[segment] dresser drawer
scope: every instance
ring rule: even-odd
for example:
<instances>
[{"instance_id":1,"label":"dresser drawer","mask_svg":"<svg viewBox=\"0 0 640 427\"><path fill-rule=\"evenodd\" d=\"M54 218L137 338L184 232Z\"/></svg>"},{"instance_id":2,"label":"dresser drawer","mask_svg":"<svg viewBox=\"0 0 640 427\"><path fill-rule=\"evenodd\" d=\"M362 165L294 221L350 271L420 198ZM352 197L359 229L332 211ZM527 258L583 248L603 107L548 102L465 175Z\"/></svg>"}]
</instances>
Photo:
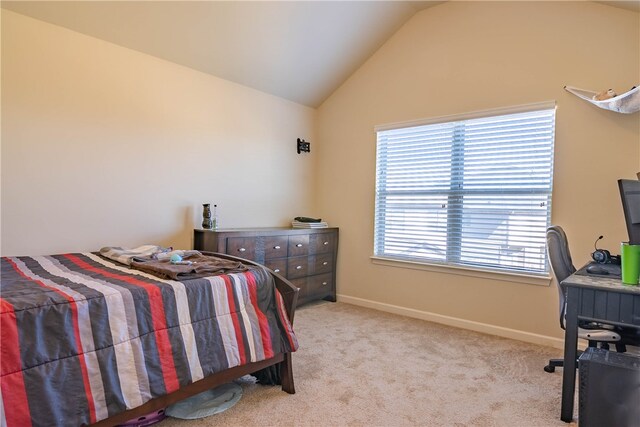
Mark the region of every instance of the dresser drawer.
<instances>
[{"instance_id":1,"label":"dresser drawer","mask_svg":"<svg viewBox=\"0 0 640 427\"><path fill-rule=\"evenodd\" d=\"M255 258L257 239L253 237L234 237L227 239L227 254L251 260L254 260Z\"/></svg>"},{"instance_id":2,"label":"dresser drawer","mask_svg":"<svg viewBox=\"0 0 640 427\"><path fill-rule=\"evenodd\" d=\"M283 258L287 257L288 253L288 236L268 236L264 238L264 243L265 259L267 260L277 258Z\"/></svg>"},{"instance_id":3,"label":"dresser drawer","mask_svg":"<svg viewBox=\"0 0 640 427\"><path fill-rule=\"evenodd\" d=\"M288 280L300 289L298 305L320 299L336 301L336 265L339 240L338 228L314 229L296 229L280 227L269 228L194 230L194 249L224 253L253 261L263 265Z\"/></svg>"},{"instance_id":4,"label":"dresser drawer","mask_svg":"<svg viewBox=\"0 0 640 427\"><path fill-rule=\"evenodd\" d=\"M288 245L288 256L291 257L306 255L309 253L309 235L307 234L305 235L295 235L289 236Z\"/></svg>"},{"instance_id":5,"label":"dresser drawer","mask_svg":"<svg viewBox=\"0 0 640 427\"><path fill-rule=\"evenodd\" d=\"M331 272L333 269L333 255L334 254L330 253L323 254L317 255L314 259L312 263L313 267L310 273L312 274L327 273Z\"/></svg>"},{"instance_id":6,"label":"dresser drawer","mask_svg":"<svg viewBox=\"0 0 640 427\"><path fill-rule=\"evenodd\" d=\"M315 253L324 253L333 252L336 245L336 235L333 233L320 233L315 236Z\"/></svg>"},{"instance_id":7,"label":"dresser drawer","mask_svg":"<svg viewBox=\"0 0 640 427\"><path fill-rule=\"evenodd\" d=\"M297 278L307 276L309 273L309 257L296 257L287 259L287 278Z\"/></svg>"},{"instance_id":8,"label":"dresser drawer","mask_svg":"<svg viewBox=\"0 0 640 427\"><path fill-rule=\"evenodd\" d=\"M287 276L287 259L285 258L281 258L283 259L267 260L265 262L265 266L270 269L279 274L285 277Z\"/></svg>"},{"instance_id":9,"label":"dresser drawer","mask_svg":"<svg viewBox=\"0 0 640 427\"><path fill-rule=\"evenodd\" d=\"M322 297L331 294L333 291L333 281L332 274L323 274L321 275L311 276L307 278L306 285L306 297Z\"/></svg>"},{"instance_id":10,"label":"dresser drawer","mask_svg":"<svg viewBox=\"0 0 640 427\"><path fill-rule=\"evenodd\" d=\"M307 301L306 297L307 285L307 278L299 278L297 279L289 279L289 280L293 286L294 286L299 290L298 295L298 305Z\"/></svg>"},{"instance_id":11,"label":"dresser drawer","mask_svg":"<svg viewBox=\"0 0 640 427\"><path fill-rule=\"evenodd\" d=\"M321 275L312 276L290 280L293 285L299 289L299 303L305 303L315 299L319 299L331 296L333 301L335 301L333 282L333 274L323 274Z\"/></svg>"}]
</instances>

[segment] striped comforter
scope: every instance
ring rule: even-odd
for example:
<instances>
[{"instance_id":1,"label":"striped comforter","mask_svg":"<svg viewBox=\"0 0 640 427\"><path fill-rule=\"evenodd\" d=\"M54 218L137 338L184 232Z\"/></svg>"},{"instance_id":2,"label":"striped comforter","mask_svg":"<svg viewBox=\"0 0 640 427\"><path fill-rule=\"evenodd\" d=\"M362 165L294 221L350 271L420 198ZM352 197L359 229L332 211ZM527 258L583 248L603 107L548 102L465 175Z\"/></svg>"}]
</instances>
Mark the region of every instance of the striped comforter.
<instances>
[{"instance_id":1,"label":"striped comforter","mask_svg":"<svg viewBox=\"0 0 640 427\"><path fill-rule=\"evenodd\" d=\"M195 279L182 282L161 279L114 262L95 253L76 253L50 256L1 258L0 310L0 426L69 426L93 423L134 407L227 368L267 359L278 353L297 350L297 342L272 278L266 270L256 267L242 273Z\"/></svg>"}]
</instances>

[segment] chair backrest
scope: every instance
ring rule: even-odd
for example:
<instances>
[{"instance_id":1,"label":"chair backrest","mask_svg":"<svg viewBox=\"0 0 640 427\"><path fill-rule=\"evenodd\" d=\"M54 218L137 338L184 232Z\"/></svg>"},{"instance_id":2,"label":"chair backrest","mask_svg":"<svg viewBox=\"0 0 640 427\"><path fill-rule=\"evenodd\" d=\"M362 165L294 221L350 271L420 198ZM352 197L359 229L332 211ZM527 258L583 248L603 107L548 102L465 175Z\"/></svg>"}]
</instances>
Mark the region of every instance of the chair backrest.
<instances>
[{"instance_id":1,"label":"chair backrest","mask_svg":"<svg viewBox=\"0 0 640 427\"><path fill-rule=\"evenodd\" d=\"M572 261L571 255L569 250L568 241L565 233L560 225L549 226L546 233L547 245L547 252L550 265L556 279L559 296L560 325L564 329L565 302L566 298L565 292L560 283L563 280L576 271Z\"/></svg>"}]
</instances>

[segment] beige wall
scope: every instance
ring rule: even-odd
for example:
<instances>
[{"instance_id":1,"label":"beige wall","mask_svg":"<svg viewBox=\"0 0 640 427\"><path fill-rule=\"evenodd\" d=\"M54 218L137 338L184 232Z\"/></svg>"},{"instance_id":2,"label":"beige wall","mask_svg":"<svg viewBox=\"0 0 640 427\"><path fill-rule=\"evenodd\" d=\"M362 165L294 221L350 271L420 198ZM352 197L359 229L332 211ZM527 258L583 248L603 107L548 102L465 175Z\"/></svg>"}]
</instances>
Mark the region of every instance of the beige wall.
<instances>
[{"instance_id":1,"label":"beige wall","mask_svg":"<svg viewBox=\"0 0 640 427\"><path fill-rule=\"evenodd\" d=\"M2 255L13 255L96 250L105 245L132 246L147 243L158 243L183 248L191 247L192 229L201 223L202 202L218 203L222 226L230 227L271 226L286 225L295 215L310 215L313 202L314 155L298 155L295 150L296 137L314 141L314 110L230 82L5 10L2 11Z\"/></svg>"},{"instance_id":2,"label":"beige wall","mask_svg":"<svg viewBox=\"0 0 640 427\"><path fill-rule=\"evenodd\" d=\"M418 13L316 111L211 76L3 10L2 15L2 48L1 253L8 255L94 250L103 245L134 245L151 242L182 247L190 246L193 227L199 226L202 202L219 203L223 226L284 226L293 215L317 214L341 227L338 291L341 296L371 303L375 306L394 305L410 314L426 313L461 321L460 326L486 325L559 338L555 288L375 265L371 264L375 166L375 125L550 100L558 102L553 221L567 228L576 265L586 261L596 235L606 235L603 245L613 249L625 234L615 182L618 177L634 177L640 157L640 115L625 116L599 110L563 91L564 84L596 90L611 87L621 91L640 82L640 14L591 3L546 2L526 3L449 2ZM316 142L311 155L295 155L294 142L300 136Z\"/></svg>"},{"instance_id":3,"label":"beige wall","mask_svg":"<svg viewBox=\"0 0 640 427\"><path fill-rule=\"evenodd\" d=\"M640 19L637 13L592 3L552 2L450 2L419 12L320 107L318 121L319 154L317 190L321 216L341 227L339 255L338 293L345 299L384 308L391 308L418 316L425 314L461 319L466 327L508 328L549 337L560 337L556 288L377 265L372 264L375 163L375 125L552 100L558 101L552 222L563 226L568 233L575 264L586 263L597 235L605 235L602 245L613 250L626 236L616 181L619 177L635 177L640 153L640 114L624 115L598 109L562 90L565 84L595 90L611 87L623 92L640 83Z\"/></svg>"}]
</instances>

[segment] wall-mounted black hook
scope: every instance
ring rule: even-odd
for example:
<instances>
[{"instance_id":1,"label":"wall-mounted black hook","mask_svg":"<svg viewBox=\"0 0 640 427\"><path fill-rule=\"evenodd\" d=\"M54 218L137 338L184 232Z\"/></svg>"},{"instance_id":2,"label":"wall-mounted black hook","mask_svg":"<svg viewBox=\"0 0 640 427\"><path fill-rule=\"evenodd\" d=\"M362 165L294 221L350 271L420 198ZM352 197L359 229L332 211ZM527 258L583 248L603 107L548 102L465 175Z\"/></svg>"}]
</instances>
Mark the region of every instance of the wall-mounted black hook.
<instances>
[{"instance_id":1,"label":"wall-mounted black hook","mask_svg":"<svg viewBox=\"0 0 640 427\"><path fill-rule=\"evenodd\" d=\"M310 142L307 142L303 139L298 138L297 141L297 153L299 154L302 152L310 153Z\"/></svg>"}]
</instances>

